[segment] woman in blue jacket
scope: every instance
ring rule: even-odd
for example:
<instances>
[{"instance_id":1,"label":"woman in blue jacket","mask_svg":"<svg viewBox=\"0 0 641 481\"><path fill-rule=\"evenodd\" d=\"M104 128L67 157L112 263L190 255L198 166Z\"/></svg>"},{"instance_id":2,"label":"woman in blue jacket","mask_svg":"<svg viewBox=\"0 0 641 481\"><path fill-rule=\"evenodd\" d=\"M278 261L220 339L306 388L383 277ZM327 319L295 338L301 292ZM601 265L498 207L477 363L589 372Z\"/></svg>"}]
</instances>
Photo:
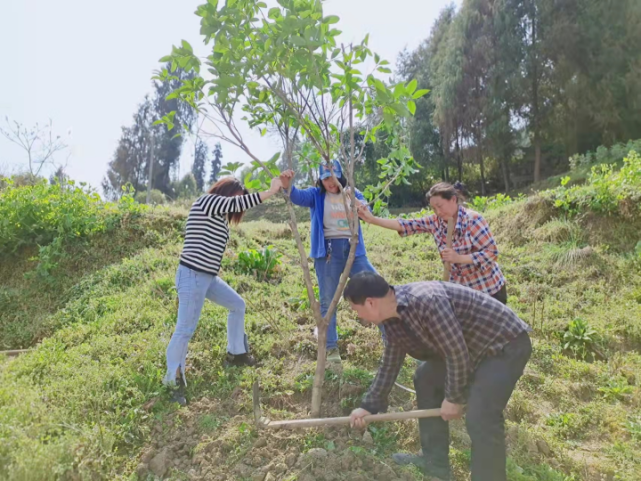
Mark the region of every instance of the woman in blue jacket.
<instances>
[{"instance_id":1,"label":"woman in blue jacket","mask_svg":"<svg viewBox=\"0 0 641 481\"><path fill-rule=\"evenodd\" d=\"M321 313L325 317L339 283L340 277L346 265L350 247L351 232L341 193L337 181L345 188L347 184L338 161L334 160L331 167L337 180L333 178L327 164L321 164L319 171L319 180L317 186L301 190L291 185L290 199L293 203L300 206L310 208L311 220L311 257L313 258L319 286ZM350 277L362 271L377 272L367 258L361 228L359 223L356 255L350 273ZM338 340L336 312L334 312L329 324L327 334L327 362L341 363L341 359L337 344ZM292 170L281 173L281 179L284 188L288 188L294 175ZM354 197L365 203L364 197L357 189Z\"/></svg>"}]
</instances>

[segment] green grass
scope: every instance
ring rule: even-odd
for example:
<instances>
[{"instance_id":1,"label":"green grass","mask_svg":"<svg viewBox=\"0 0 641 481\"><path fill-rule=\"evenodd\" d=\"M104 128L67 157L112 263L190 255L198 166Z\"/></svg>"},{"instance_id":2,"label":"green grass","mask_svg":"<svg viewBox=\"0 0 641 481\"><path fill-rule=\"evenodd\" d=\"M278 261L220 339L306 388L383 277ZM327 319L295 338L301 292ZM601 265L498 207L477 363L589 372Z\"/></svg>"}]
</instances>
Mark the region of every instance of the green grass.
<instances>
[{"instance_id":1,"label":"green grass","mask_svg":"<svg viewBox=\"0 0 641 481\"><path fill-rule=\"evenodd\" d=\"M220 275L247 300L246 330L262 365L256 370L224 369L226 310L207 302L190 348L187 392L193 403L178 413L160 391L165 349L176 320L176 297L173 282L180 246L181 215L162 209L149 214L116 235L93 238L88 247L68 246L69 255L54 274L60 282L50 287L22 275L34 266L25 257L0 262L3 348L35 346L35 351L14 360L0 360L0 479L21 480L88 479L134 479L139 454L159 440L158 425L169 441L186 430L193 416L195 452L200 452L200 438L219 439L226 454L215 463L226 479L243 479L233 470L250 452L258 433L253 426L251 386L256 376L260 379L264 414L273 419L305 417L309 408L315 353L310 312L297 310L287 301L300 297L302 283L295 245L284 224L261 221L243 223L233 234ZM638 222L591 217L567 220L543 199L528 199L489 211L486 216L499 242L502 266L509 283L509 305L533 327L534 355L506 411L511 481L563 481L609 479L631 481L641 479L641 421L637 414L641 409L641 263L633 250L641 235ZM356 405L377 367L381 351L380 334L356 322L343 303L338 312L344 368L342 379L328 374L325 391L325 415L345 415ZM398 450L418 450L418 436L415 422L371 426L372 446L341 431L308 430L269 439L278 449L302 452L318 446L335 453L351 453L367 462L389 462L389 455ZM392 232L365 225L364 233L371 262L393 284L440 277L442 269L431 236L415 236L403 239ZM237 253L272 245L283 254L281 270L266 283L235 269ZM598 335L599 356L582 358L564 350L559 335L576 318L585 319ZM462 422L452 423L452 460L458 481L468 479L470 446ZM395 388L390 399L394 408L411 409L413 396ZM415 362L407 359L398 382L411 386ZM171 468L168 479L187 479L185 474ZM571 255L575 250L590 247L590 256ZM308 242L308 223L300 227ZM406 475L421 480L417 473L407 470ZM618 239L622 232L634 238Z\"/></svg>"}]
</instances>

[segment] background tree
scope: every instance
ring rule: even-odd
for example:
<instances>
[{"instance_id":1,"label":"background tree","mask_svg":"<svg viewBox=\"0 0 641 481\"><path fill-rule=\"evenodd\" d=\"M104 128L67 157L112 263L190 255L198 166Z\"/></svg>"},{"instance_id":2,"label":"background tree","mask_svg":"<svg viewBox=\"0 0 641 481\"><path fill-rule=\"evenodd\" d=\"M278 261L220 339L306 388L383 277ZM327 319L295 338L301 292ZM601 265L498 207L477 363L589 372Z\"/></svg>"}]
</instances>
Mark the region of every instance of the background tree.
<instances>
[{"instance_id":1,"label":"background tree","mask_svg":"<svg viewBox=\"0 0 641 481\"><path fill-rule=\"evenodd\" d=\"M50 176L49 180L50 184L59 184L63 187L69 183L70 177L66 174L64 166L59 166L54 173Z\"/></svg>"},{"instance_id":2,"label":"background tree","mask_svg":"<svg viewBox=\"0 0 641 481\"><path fill-rule=\"evenodd\" d=\"M217 142L212 153L210 168L210 184L215 183L218 179L219 174L221 173L222 167L222 163L223 155L221 143Z\"/></svg>"},{"instance_id":3,"label":"background tree","mask_svg":"<svg viewBox=\"0 0 641 481\"><path fill-rule=\"evenodd\" d=\"M154 93L153 97L147 96L137 109L131 126L122 128L121 137L102 184L103 190L109 197L116 198L121 195L123 186L131 184L136 191L146 190L149 182L149 162L154 161L151 183L153 188L159 190L166 196L175 197L171 184L176 179L184 138L153 124L155 120L172 112L172 121L186 131L190 130L196 118L195 110L185 103L178 103L176 99L166 99L169 93L179 86L182 79L188 79L194 75L178 69L174 79L153 82Z\"/></svg>"},{"instance_id":4,"label":"background tree","mask_svg":"<svg viewBox=\"0 0 641 481\"><path fill-rule=\"evenodd\" d=\"M635 0L626 0L613 4L596 0L465 0L457 11L452 5L444 9L424 42L414 51L401 56L399 75L408 73L418 79L421 87L432 88L432 95L417 102L416 116L409 124L412 153L419 162L446 180L453 178L450 169L456 165L458 178L478 185L479 189L507 190L516 186L509 177L540 180L545 176L566 170L568 156L594 149L601 144L609 145L641 136L641 49L635 48L641 41L641 5ZM435 141L439 137L440 153Z\"/></svg>"},{"instance_id":5,"label":"background tree","mask_svg":"<svg viewBox=\"0 0 641 481\"><path fill-rule=\"evenodd\" d=\"M195 147L194 160L191 171L196 183L197 192L203 192L204 189L206 172L205 169L209 154L209 150L206 144L201 139L197 139Z\"/></svg>"},{"instance_id":6,"label":"background tree","mask_svg":"<svg viewBox=\"0 0 641 481\"><path fill-rule=\"evenodd\" d=\"M15 120L11 121L5 116L6 127L0 127L0 133L9 141L20 147L26 154L28 164L28 173L33 177L38 177L46 166L53 166L56 154L67 149L68 146L60 135L54 133L52 120L49 120L47 124L41 125L37 123L32 127L28 127L21 123Z\"/></svg>"}]
</instances>

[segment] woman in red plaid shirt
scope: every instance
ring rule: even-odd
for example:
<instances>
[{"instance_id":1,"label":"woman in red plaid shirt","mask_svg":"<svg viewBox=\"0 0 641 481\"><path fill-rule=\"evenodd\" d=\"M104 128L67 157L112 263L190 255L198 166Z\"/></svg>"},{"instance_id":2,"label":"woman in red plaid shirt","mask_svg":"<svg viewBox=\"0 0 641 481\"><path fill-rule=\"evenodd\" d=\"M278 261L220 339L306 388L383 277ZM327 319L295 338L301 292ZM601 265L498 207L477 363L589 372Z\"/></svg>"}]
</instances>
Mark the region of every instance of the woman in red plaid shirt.
<instances>
[{"instance_id":1,"label":"woman in red plaid shirt","mask_svg":"<svg viewBox=\"0 0 641 481\"><path fill-rule=\"evenodd\" d=\"M464 202L463 185L458 182L452 185L444 181L433 186L427 194L427 199L435 213L420 219L384 219L376 217L366 208L359 208L359 215L364 222L397 231L401 237L421 233L429 233L433 235L443 261L451 263L450 281L484 292L505 304L507 303L506 281L496 261L498 257L498 248L486 220L478 213L467 209L461 204ZM446 247L447 223L450 218L455 218L456 222L451 249Z\"/></svg>"}]
</instances>

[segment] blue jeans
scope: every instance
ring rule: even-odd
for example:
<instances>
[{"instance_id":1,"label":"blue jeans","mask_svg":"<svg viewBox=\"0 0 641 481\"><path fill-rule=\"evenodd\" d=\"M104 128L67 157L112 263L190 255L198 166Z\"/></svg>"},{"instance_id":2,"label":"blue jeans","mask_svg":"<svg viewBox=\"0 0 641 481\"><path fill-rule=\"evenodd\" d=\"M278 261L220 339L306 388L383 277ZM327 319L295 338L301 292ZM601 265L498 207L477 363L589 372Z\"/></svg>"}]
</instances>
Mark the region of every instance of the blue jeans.
<instances>
[{"instance_id":1,"label":"blue jeans","mask_svg":"<svg viewBox=\"0 0 641 481\"><path fill-rule=\"evenodd\" d=\"M175 383L177 370L180 368L184 381L185 377L185 366L188 344L196 329L204 303L205 298L228 309L227 330L227 348L228 352L235 355L246 353L244 325L245 302L236 291L223 281L220 277L192 270L180 264L176 274L176 284L179 300L178 314L176 327L166 351L167 372L163 382L167 384Z\"/></svg>"},{"instance_id":2,"label":"blue jeans","mask_svg":"<svg viewBox=\"0 0 641 481\"><path fill-rule=\"evenodd\" d=\"M326 315L339 283L341 274L345 268L350 248L350 244L349 239L325 239L325 245L327 253L327 257L314 259L319 288L321 313L324 317ZM377 272L367 258L368 257L364 255L355 257L350 273L350 278L359 272L366 271ZM326 348L331 349L337 347L338 338L336 316L335 310L328 326Z\"/></svg>"}]
</instances>

